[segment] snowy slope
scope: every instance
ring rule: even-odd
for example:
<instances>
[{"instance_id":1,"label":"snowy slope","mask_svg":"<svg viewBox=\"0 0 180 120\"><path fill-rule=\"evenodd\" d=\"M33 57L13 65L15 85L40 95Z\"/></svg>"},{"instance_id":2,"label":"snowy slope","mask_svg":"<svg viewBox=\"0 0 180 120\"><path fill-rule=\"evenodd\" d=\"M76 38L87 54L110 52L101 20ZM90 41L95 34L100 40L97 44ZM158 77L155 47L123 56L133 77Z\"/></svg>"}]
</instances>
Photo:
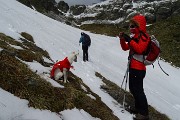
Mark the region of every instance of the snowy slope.
<instances>
[{"instance_id":1,"label":"snowy slope","mask_svg":"<svg viewBox=\"0 0 180 120\"><path fill-rule=\"evenodd\" d=\"M79 39L81 30L66 25L58 22L47 17L21 4L14 0L1 0L0 9L0 32L4 33L18 40L20 32L25 32L30 33L33 37L37 46L38 46L49 52L50 56L54 61L62 59L73 51L80 51L78 62L73 64L75 68L72 72L82 79L85 84L89 86L91 90L100 96L102 100L114 113L119 119L124 120L131 120L133 116L126 112L121 114L121 109L114 99L100 89L100 85L103 84L101 80L95 76L95 71L100 72L103 76L117 84L121 85L122 80L125 73L127 61L128 52L122 51L120 47L118 38L110 37L102 35L98 35L87 32L90 36L92 40L92 44L89 51L90 62L82 63L82 53L81 48L78 44ZM171 66L167 63L160 61L163 67L170 75L169 77L164 74L160 69L156 62L154 70L151 65L147 67L147 75L144 82L145 93L146 93L149 104L156 108L159 111L166 114L174 120L180 120L180 91L179 84L180 70ZM74 116L79 116L83 113L86 117L88 115L82 111L72 110ZM30 66L33 70L38 70L39 75L43 70L47 72L47 68L40 69L36 66L35 69L31 63ZM70 111L63 111L61 114L68 120L73 120L73 116L71 119L66 113ZM0 101L4 101L2 99L2 94L0 94ZM12 111L10 111L5 118L9 115L10 117ZM91 120L96 118L91 117L87 117ZM35 119L44 120L41 118L36 117ZM87 118L84 118L81 115L82 119L87 120ZM0 104L0 108L4 107ZM23 114L24 113L19 113L19 115ZM0 113L0 119L2 114ZM51 116L54 116L53 112Z\"/></svg>"}]
</instances>

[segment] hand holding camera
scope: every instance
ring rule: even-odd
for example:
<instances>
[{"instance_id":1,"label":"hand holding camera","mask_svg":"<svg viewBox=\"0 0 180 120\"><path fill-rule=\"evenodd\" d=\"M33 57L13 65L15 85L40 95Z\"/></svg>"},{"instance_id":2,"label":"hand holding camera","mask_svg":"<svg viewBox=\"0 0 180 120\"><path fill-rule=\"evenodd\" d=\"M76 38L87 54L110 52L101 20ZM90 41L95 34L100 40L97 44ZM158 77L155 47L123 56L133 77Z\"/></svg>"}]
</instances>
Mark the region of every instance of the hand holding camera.
<instances>
[{"instance_id":1,"label":"hand holding camera","mask_svg":"<svg viewBox=\"0 0 180 120\"><path fill-rule=\"evenodd\" d=\"M120 39L124 38L126 42L130 42L131 40L130 36L124 33L125 32L121 32L119 33L119 37Z\"/></svg>"}]
</instances>

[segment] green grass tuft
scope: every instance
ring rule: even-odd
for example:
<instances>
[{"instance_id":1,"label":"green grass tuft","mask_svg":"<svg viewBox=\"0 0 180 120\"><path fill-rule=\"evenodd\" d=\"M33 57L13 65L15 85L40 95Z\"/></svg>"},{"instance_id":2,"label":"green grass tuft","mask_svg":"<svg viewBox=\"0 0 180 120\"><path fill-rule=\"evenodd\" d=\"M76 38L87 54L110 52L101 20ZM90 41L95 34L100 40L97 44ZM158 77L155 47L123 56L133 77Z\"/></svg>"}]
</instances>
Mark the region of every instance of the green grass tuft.
<instances>
[{"instance_id":1,"label":"green grass tuft","mask_svg":"<svg viewBox=\"0 0 180 120\"><path fill-rule=\"evenodd\" d=\"M34 40L32 36L26 32L21 32L21 36L22 36L29 41L30 41L34 43Z\"/></svg>"}]
</instances>

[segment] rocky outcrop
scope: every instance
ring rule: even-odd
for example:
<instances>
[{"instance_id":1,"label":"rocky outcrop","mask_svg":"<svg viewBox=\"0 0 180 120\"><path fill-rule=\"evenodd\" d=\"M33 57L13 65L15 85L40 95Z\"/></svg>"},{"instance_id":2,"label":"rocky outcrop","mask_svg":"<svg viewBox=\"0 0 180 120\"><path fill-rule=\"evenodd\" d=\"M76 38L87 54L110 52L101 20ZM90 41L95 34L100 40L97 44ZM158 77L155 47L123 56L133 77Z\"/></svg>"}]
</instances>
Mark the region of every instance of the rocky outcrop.
<instances>
[{"instance_id":1,"label":"rocky outcrop","mask_svg":"<svg viewBox=\"0 0 180 120\"><path fill-rule=\"evenodd\" d=\"M59 10L60 10L66 13L69 9L69 5L65 2L64 1L60 1L58 4L58 6L57 6Z\"/></svg>"},{"instance_id":2,"label":"rocky outcrop","mask_svg":"<svg viewBox=\"0 0 180 120\"><path fill-rule=\"evenodd\" d=\"M132 2L132 0L127 1L121 0L112 0L108 2L110 3L108 4L100 5L100 4L90 8L87 7L85 11L87 12L84 14L89 14L98 13L96 14L98 15L94 16L94 20L98 20L117 21L119 20L117 19L123 19L124 22L125 21L132 17L134 15L138 13L145 15L148 23L151 23L165 19L173 15L179 14L180 2L178 1L173 1L173 2L169 0L170 1L158 0L136 0L136 2ZM85 15L83 15L83 19L85 20ZM122 22L122 21L118 21L120 22Z\"/></svg>"},{"instance_id":3,"label":"rocky outcrop","mask_svg":"<svg viewBox=\"0 0 180 120\"><path fill-rule=\"evenodd\" d=\"M43 13L46 12L52 11L57 14L58 14L58 11L56 6L57 2L56 4L55 0L17 0L20 2L29 7L33 9L33 7L39 12Z\"/></svg>"},{"instance_id":4,"label":"rocky outcrop","mask_svg":"<svg viewBox=\"0 0 180 120\"><path fill-rule=\"evenodd\" d=\"M84 12L86 8L86 6L84 5L74 5L76 6L71 6L70 8L70 12L74 15L78 15Z\"/></svg>"},{"instance_id":5,"label":"rocky outcrop","mask_svg":"<svg viewBox=\"0 0 180 120\"><path fill-rule=\"evenodd\" d=\"M31 0L33 1L27 0L19 0L20 2L24 2L27 6L31 7L32 4L38 11L42 12L46 12L47 15L54 19L56 19L62 22L69 20L67 23L70 24L75 22L76 24L80 24L83 22L89 21L90 20L94 22L94 23L98 22L99 24L100 20L103 24L103 22L111 24L113 20L113 24L119 24L124 23L133 16L138 13L145 15L148 23L153 23L169 17L172 15L180 15L180 0L174 1L170 0L163 1L165 0L111 0L107 1L110 3L106 4L98 4L91 6L80 5L76 5L69 7L68 4L63 1L61 1L57 4L56 2L55 4L55 0L40 0L42 1L36 0ZM57 15L52 15L55 14Z\"/></svg>"}]
</instances>

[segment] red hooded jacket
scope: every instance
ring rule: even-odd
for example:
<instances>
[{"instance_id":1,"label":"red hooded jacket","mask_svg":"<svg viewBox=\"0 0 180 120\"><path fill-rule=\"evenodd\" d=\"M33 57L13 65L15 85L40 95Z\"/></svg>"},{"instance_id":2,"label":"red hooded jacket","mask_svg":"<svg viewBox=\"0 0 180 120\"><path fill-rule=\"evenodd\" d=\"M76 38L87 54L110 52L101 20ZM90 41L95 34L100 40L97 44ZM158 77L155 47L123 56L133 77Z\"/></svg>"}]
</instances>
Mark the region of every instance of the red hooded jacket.
<instances>
[{"instance_id":1,"label":"red hooded jacket","mask_svg":"<svg viewBox=\"0 0 180 120\"><path fill-rule=\"evenodd\" d=\"M67 56L64 60L60 61L55 64L54 65L51 71L51 78L55 77L54 76L54 73L57 68L59 68L61 72L63 72L63 68L65 68L69 70L71 68L73 68L73 65L72 67L68 59L67 60Z\"/></svg>"},{"instance_id":2,"label":"red hooded jacket","mask_svg":"<svg viewBox=\"0 0 180 120\"><path fill-rule=\"evenodd\" d=\"M137 15L133 17L132 20L136 21L139 25L140 26L135 29L137 29L134 36L130 42L129 44L123 39L120 40L120 42L122 49L126 51L126 50L130 50L129 54L132 55L134 53L141 55L143 55L143 54L147 49L148 45L150 41L150 37L149 36L146 32L146 20L144 16L140 15ZM136 60L133 58L131 58L130 64L130 68L136 69L139 70L146 70L146 69L145 65L141 62ZM146 37L142 35L140 35L140 31L145 33L146 35ZM139 41L136 41L137 40Z\"/></svg>"}]
</instances>

